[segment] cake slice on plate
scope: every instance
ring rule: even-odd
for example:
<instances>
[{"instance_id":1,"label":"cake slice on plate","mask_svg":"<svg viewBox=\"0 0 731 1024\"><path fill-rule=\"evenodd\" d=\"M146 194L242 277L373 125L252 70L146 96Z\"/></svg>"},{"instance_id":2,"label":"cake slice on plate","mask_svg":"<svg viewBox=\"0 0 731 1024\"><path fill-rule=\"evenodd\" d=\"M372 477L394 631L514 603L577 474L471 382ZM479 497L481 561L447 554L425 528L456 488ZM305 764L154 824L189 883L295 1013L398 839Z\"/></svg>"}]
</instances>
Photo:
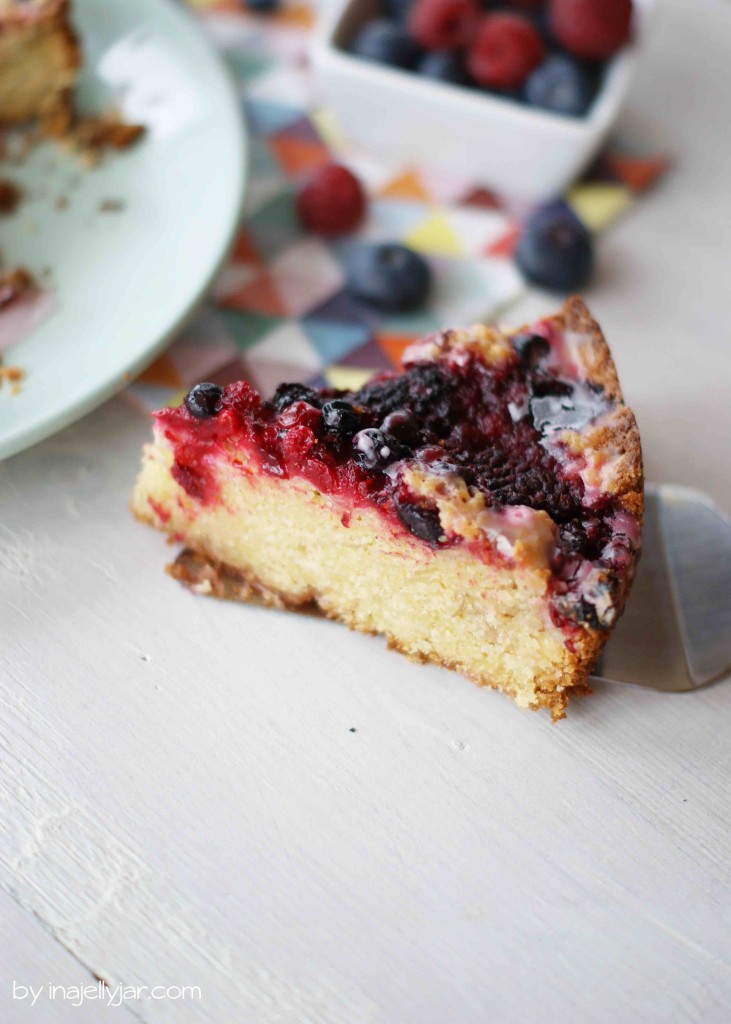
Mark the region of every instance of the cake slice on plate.
<instances>
[{"instance_id":1,"label":"cake slice on plate","mask_svg":"<svg viewBox=\"0 0 731 1024\"><path fill-rule=\"evenodd\" d=\"M66 122L70 115L70 92L76 80L81 62L80 49L69 19L69 0L0 0L0 125L17 124L37 119L48 121L59 118Z\"/></svg>"},{"instance_id":2,"label":"cake slice on plate","mask_svg":"<svg viewBox=\"0 0 731 1024\"><path fill-rule=\"evenodd\" d=\"M243 381L222 389L208 383L192 389L181 407L156 413L154 442L147 447L132 501L135 514L187 545L171 572L198 591L294 608L311 605L359 630L385 634L391 646L416 659L455 668L477 682L503 690L525 708L547 707L559 719L572 695L587 691L587 678L622 611L639 553L644 500L640 441L633 413L625 406L611 356L601 332L581 300L574 298L556 315L510 333L482 326L431 334L405 352L402 372L379 374L357 392L316 391L299 384L283 384L268 401Z\"/></svg>"}]
</instances>

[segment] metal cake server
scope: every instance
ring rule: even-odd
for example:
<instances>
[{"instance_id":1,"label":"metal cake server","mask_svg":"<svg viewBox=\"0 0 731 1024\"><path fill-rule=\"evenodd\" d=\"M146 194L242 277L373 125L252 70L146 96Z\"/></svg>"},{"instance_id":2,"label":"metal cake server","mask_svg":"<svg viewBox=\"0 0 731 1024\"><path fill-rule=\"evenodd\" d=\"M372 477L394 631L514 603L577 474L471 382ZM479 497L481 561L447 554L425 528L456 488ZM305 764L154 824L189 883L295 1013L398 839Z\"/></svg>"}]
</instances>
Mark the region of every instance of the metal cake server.
<instances>
[{"instance_id":1,"label":"metal cake server","mask_svg":"<svg viewBox=\"0 0 731 1024\"><path fill-rule=\"evenodd\" d=\"M696 689L731 672L731 522L704 493L681 487L667 485L647 487L643 551L627 609L604 653L594 677L602 681L631 683L671 693Z\"/></svg>"}]
</instances>

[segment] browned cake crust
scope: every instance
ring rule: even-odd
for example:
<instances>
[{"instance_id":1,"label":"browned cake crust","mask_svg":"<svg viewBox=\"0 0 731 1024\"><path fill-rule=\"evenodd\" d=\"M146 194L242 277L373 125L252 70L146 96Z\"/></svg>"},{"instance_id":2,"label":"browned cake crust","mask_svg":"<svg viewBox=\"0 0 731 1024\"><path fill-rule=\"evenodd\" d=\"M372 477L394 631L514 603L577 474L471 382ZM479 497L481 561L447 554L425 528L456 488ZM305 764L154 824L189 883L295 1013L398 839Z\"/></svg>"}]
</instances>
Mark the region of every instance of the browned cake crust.
<instances>
[{"instance_id":1,"label":"browned cake crust","mask_svg":"<svg viewBox=\"0 0 731 1024\"><path fill-rule=\"evenodd\" d=\"M568 331L574 331L586 339L577 345L577 354L589 382L603 388L608 396L616 403L613 410L600 425L579 436L579 445L587 452L615 451L617 455L610 477L603 481L605 489L614 496L627 512L638 519L641 530L644 513L644 473L640 435L634 414L625 404L614 361L601 329L581 299L576 296L569 298L556 319L559 326ZM586 632L576 646L587 675L593 671L610 634L594 630ZM622 588L621 601L622 609L630 592L634 576L634 571L625 577Z\"/></svg>"},{"instance_id":2,"label":"browned cake crust","mask_svg":"<svg viewBox=\"0 0 731 1024\"><path fill-rule=\"evenodd\" d=\"M583 447L600 451L615 450L619 456L607 490L615 495L625 509L632 514L641 517L644 511L644 474L639 430L633 413L625 404L611 352L600 328L581 298L575 295L566 301L561 312L552 318L559 328L576 333L584 338L577 346L577 354L589 382L602 388L615 405L613 411L598 428L586 432L583 436Z\"/></svg>"},{"instance_id":3,"label":"browned cake crust","mask_svg":"<svg viewBox=\"0 0 731 1024\"><path fill-rule=\"evenodd\" d=\"M614 495L618 502L629 514L638 519L641 531L644 512L644 474L640 435L634 414L625 404L614 361L602 330L580 297L572 296L567 300L559 313L551 319L561 331L574 333L578 339L575 352L588 382L602 388L615 405L599 426L575 435L574 450L587 454L609 452L616 453L609 474L602 478L603 490ZM580 666L576 676L587 679L594 669L611 633L604 630L586 630L575 643ZM621 592L617 596L623 609L635 576L633 571L622 582Z\"/></svg>"}]
</instances>

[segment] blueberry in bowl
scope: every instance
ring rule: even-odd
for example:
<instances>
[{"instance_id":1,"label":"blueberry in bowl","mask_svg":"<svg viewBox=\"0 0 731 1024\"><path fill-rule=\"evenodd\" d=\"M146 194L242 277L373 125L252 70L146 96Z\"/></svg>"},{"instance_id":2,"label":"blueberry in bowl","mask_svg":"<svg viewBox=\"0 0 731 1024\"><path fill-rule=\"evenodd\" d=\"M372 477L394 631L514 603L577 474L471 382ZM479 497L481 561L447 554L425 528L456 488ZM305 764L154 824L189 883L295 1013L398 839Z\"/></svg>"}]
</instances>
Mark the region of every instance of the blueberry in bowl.
<instances>
[{"instance_id":1,"label":"blueberry in bowl","mask_svg":"<svg viewBox=\"0 0 731 1024\"><path fill-rule=\"evenodd\" d=\"M377 19L366 24L354 39L352 46L352 52L363 59L401 68L411 68L415 66L421 54L421 49L405 29L396 22L385 19Z\"/></svg>"},{"instance_id":2,"label":"blueberry in bowl","mask_svg":"<svg viewBox=\"0 0 731 1024\"><path fill-rule=\"evenodd\" d=\"M524 96L529 105L566 116L580 117L586 114L594 99L596 92L596 75L592 75L582 63L564 54L551 55L530 75L525 84Z\"/></svg>"},{"instance_id":3,"label":"blueberry in bowl","mask_svg":"<svg viewBox=\"0 0 731 1024\"><path fill-rule=\"evenodd\" d=\"M435 80L458 85L467 85L469 78L463 58L459 53L443 50L445 51L428 51L421 58L416 67L418 74Z\"/></svg>"}]
</instances>

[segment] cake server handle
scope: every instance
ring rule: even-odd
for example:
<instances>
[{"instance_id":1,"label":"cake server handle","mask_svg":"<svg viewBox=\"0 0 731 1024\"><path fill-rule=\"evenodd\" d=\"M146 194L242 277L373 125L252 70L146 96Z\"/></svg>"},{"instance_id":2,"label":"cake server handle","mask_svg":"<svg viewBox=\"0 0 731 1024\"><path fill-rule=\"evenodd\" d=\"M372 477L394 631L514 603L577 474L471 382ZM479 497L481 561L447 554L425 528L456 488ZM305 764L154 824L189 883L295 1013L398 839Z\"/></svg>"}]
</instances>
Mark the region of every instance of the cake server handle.
<instances>
[{"instance_id":1,"label":"cake server handle","mask_svg":"<svg viewBox=\"0 0 731 1024\"><path fill-rule=\"evenodd\" d=\"M693 690L731 673L731 521L703 492L672 485L647 487L643 553L626 611L616 629L594 676L601 680L631 683L669 692Z\"/></svg>"}]
</instances>

